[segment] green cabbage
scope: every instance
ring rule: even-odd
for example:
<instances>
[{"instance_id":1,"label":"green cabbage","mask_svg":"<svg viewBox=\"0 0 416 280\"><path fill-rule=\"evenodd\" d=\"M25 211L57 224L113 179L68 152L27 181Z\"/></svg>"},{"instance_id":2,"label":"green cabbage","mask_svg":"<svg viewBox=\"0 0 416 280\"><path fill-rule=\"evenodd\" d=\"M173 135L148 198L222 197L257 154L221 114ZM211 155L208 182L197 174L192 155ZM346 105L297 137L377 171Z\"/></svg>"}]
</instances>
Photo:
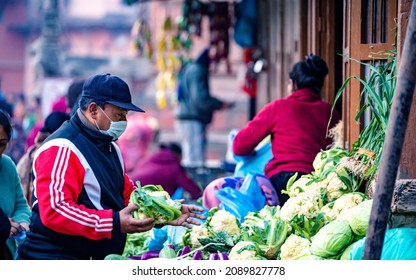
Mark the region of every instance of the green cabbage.
<instances>
[{"instance_id":1,"label":"green cabbage","mask_svg":"<svg viewBox=\"0 0 416 280\"><path fill-rule=\"evenodd\" d=\"M354 233L355 234L360 237L364 237L365 236L367 231L371 213L372 205L373 200L365 200L356 206L348 210L343 217L347 220L351 228Z\"/></svg>"},{"instance_id":2,"label":"green cabbage","mask_svg":"<svg viewBox=\"0 0 416 280\"><path fill-rule=\"evenodd\" d=\"M335 256L341 253L352 242L354 237L353 232L349 224L346 220L334 220L323 227L319 230L315 236L313 236L311 244L311 250L312 254L321 257L326 258Z\"/></svg>"},{"instance_id":3,"label":"green cabbage","mask_svg":"<svg viewBox=\"0 0 416 280\"><path fill-rule=\"evenodd\" d=\"M356 241L351 244L345 249L340 257L340 260L349 260L351 259L350 254L351 251L354 246L358 241Z\"/></svg>"}]
</instances>

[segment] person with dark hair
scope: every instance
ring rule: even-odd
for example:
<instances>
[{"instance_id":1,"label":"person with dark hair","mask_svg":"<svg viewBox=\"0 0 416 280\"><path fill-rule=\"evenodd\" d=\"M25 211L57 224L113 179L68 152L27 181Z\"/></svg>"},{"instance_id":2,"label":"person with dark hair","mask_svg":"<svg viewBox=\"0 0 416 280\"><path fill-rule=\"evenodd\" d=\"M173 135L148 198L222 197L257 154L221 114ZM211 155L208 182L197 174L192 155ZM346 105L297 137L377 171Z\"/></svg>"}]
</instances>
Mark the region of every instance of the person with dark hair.
<instances>
[{"instance_id":1,"label":"person with dark hair","mask_svg":"<svg viewBox=\"0 0 416 280\"><path fill-rule=\"evenodd\" d=\"M230 108L234 106L234 102L225 102L211 95L209 83L210 76L209 73L209 68L211 60L209 52L209 48L205 48L194 61L185 65L180 74L178 89L178 104L175 110L176 126L177 133L181 138L181 142L183 153L183 164L186 166L204 166L206 157L207 126L212 122L213 113L221 109Z\"/></svg>"},{"instance_id":2,"label":"person with dark hair","mask_svg":"<svg viewBox=\"0 0 416 280\"><path fill-rule=\"evenodd\" d=\"M129 111L144 112L142 109L133 104L129 88L126 82L116 76L107 74L91 76L85 81L77 112L57 130L46 139L35 153L33 165L35 190L33 194L32 217L29 231L24 242L19 245L18 259L45 259L78 260L103 259L110 254L122 254L126 243L127 233L145 232L151 230L155 224L155 218L135 219L131 213L140 207L134 203L129 204L130 195L137 188L126 173L123 159L119 148L115 142L123 133L127 125L127 115ZM206 217L196 212L202 212L204 209L195 205L182 204L181 209L182 215L168 225L189 227L193 224L200 225L198 220Z\"/></svg>"},{"instance_id":3,"label":"person with dark hair","mask_svg":"<svg viewBox=\"0 0 416 280\"><path fill-rule=\"evenodd\" d=\"M70 115L64 112L56 111L49 114L45 120L42 128L40 129L35 138L35 144L28 148L24 155L20 159L17 164L17 169L21 182L24 194L27 200L30 207L32 206L33 179L32 166L33 162L34 154L46 138L59 128L62 124L64 122L70 119Z\"/></svg>"},{"instance_id":4,"label":"person with dark hair","mask_svg":"<svg viewBox=\"0 0 416 280\"><path fill-rule=\"evenodd\" d=\"M21 233L29 230L29 226L31 214L28 204L23 194L20 179L17 172L15 162L7 155L4 152L12 136L13 130L11 123L11 119L8 113L0 109L0 183L1 181L0 188L0 206L9 219L11 226L9 233L10 238L6 241L6 245L0 253L4 259L14 259L17 247L17 243L13 238L18 236Z\"/></svg>"},{"instance_id":5,"label":"person with dark hair","mask_svg":"<svg viewBox=\"0 0 416 280\"><path fill-rule=\"evenodd\" d=\"M73 114L77 111L78 107L78 103L82 92L83 85L85 81L86 80L76 80L72 82L68 88L66 96L67 106L69 111L68 113L72 115Z\"/></svg>"},{"instance_id":6,"label":"person with dark hair","mask_svg":"<svg viewBox=\"0 0 416 280\"><path fill-rule=\"evenodd\" d=\"M10 117L11 124L13 128L13 132L10 140L4 153L9 156L14 162L16 164L25 152L25 148L27 139L27 134L23 128L21 120L21 111L16 116L15 112L16 108L19 112L21 107L24 103L24 100L22 96L18 96L17 102L13 106L4 99L0 99L0 109L5 111Z\"/></svg>"},{"instance_id":7,"label":"person with dark hair","mask_svg":"<svg viewBox=\"0 0 416 280\"><path fill-rule=\"evenodd\" d=\"M139 163L131 173L130 176L134 182L139 181L142 186L147 184L160 185L172 196L179 187L193 199L199 199L202 195L202 189L193 179L189 177L185 169L181 164L182 150L179 144L171 142L172 143L161 144L159 150L147 157Z\"/></svg>"},{"instance_id":8,"label":"person with dark hair","mask_svg":"<svg viewBox=\"0 0 416 280\"><path fill-rule=\"evenodd\" d=\"M328 69L326 62L320 57L316 55L308 55L304 61L296 62L289 74L288 97L275 100L264 106L253 119L240 129L233 140L232 149L234 154L240 156L252 154L259 143L267 136L271 135L271 148L273 156L265 167L265 174L271 181L278 194L280 205L284 204L289 197L281 192L286 188L287 181L298 172L297 178L313 171L313 161L319 152L328 148L332 141L327 132L340 121L340 116L335 109L331 119L331 112L332 106L322 100L321 91Z\"/></svg>"}]
</instances>

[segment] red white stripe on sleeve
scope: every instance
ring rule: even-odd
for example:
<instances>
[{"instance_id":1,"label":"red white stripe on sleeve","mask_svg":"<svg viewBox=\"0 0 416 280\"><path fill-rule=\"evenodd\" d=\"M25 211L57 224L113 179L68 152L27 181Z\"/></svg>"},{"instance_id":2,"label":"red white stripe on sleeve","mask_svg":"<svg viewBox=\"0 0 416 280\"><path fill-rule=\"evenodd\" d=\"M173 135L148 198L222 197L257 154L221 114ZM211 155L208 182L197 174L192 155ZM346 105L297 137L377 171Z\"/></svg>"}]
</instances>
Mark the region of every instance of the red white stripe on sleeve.
<instances>
[{"instance_id":1,"label":"red white stripe on sleeve","mask_svg":"<svg viewBox=\"0 0 416 280\"><path fill-rule=\"evenodd\" d=\"M100 189L98 181L87 161L75 145L68 140L58 138L44 143L36 152L34 161L35 191L38 202L39 211L42 222L48 227L55 231L66 234L75 235L82 235L90 239L110 238L113 227L113 210L104 210L100 203ZM84 186L90 200L98 210L86 208L85 206L77 204L78 196Z\"/></svg>"}]
</instances>

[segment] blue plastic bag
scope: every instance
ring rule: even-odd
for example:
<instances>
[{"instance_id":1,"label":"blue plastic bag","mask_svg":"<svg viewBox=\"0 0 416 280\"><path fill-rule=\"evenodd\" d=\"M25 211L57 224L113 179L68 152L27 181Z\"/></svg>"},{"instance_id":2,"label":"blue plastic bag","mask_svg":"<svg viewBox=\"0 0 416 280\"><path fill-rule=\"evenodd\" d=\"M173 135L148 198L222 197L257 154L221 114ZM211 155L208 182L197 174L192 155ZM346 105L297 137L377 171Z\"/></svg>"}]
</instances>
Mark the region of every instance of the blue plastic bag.
<instances>
[{"instance_id":1,"label":"blue plastic bag","mask_svg":"<svg viewBox=\"0 0 416 280\"><path fill-rule=\"evenodd\" d=\"M416 260L416 228L404 228L395 228L387 230L386 231L381 255L380 260ZM353 245L350 252L350 260L361 260L363 255L365 244L365 238L362 238Z\"/></svg>"},{"instance_id":2,"label":"blue plastic bag","mask_svg":"<svg viewBox=\"0 0 416 280\"><path fill-rule=\"evenodd\" d=\"M270 142L266 142L265 144L256 149L256 154L252 155L240 156L233 155L236 161L236 165L233 176L236 177L245 177L248 173L264 175L264 169L267 163L272 159L273 155L272 156L271 146Z\"/></svg>"},{"instance_id":3,"label":"blue plastic bag","mask_svg":"<svg viewBox=\"0 0 416 280\"><path fill-rule=\"evenodd\" d=\"M256 174L250 173L248 173L245 178L241 187L239 190L241 193L246 195L251 202L255 209L258 209L257 211L261 210L265 205L266 203L266 199L261 189L258 184L258 182L256 178Z\"/></svg>"},{"instance_id":4,"label":"blue plastic bag","mask_svg":"<svg viewBox=\"0 0 416 280\"><path fill-rule=\"evenodd\" d=\"M266 202L266 198L261 189L258 185L256 178L256 174L249 173L244 179L242 186L238 190L230 187L221 189L214 192L216 196L220 201L219 208L225 210L236 216L242 223L246 215L250 212L256 212L261 210L265 206Z\"/></svg>"},{"instance_id":5,"label":"blue plastic bag","mask_svg":"<svg viewBox=\"0 0 416 280\"><path fill-rule=\"evenodd\" d=\"M148 246L149 250L156 251L161 250L163 247L168 237L167 229L166 226L165 227L159 228L153 228L151 234L151 235Z\"/></svg>"}]
</instances>

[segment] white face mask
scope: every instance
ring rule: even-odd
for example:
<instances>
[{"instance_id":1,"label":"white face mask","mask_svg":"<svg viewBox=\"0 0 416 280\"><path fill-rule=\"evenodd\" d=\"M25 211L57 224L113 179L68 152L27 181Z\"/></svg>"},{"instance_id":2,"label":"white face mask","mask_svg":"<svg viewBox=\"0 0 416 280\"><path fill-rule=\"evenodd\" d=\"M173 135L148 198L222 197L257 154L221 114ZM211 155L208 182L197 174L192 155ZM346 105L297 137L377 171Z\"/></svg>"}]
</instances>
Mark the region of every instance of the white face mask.
<instances>
[{"instance_id":1,"label":"white face mask","mask_svg":"<svg viewBox=\"0 0 416 280\"><path fill-rule=\"evenodd\" d=\"M97 127L102 134L112 136L114 141L118 139L124 132L126 129L127 125L127 121L118 121L116 122L112 121L110 117L99 107L100 109L110 121L111 122L110 126L108 130L101 130L96 122Z\"/></svg>"}]
</instances>

